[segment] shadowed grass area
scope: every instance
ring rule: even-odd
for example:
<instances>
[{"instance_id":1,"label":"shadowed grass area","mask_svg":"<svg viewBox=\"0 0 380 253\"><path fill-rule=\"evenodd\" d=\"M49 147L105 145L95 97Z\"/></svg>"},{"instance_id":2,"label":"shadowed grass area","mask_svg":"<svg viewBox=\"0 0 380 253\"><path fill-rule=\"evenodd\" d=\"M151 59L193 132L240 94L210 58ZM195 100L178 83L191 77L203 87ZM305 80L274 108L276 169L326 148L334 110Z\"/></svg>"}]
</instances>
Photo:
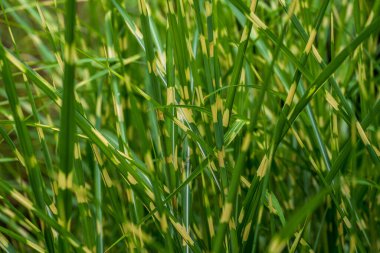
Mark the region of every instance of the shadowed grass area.
<instances>
[{"instance_id":1,"label":"shadowed grass area","mask_svg":"<svg viewBox=\"0 0 380 253\"><path fill-rule=\"evenodd\" d=\"M0 19L0 248L6 252L286 252L378 252L380 248L380 126L380 49L380 1L294 0L290 1L196 0L59 0L45 1L23 0L2 0Z\"/></svg>"}]
</instances>

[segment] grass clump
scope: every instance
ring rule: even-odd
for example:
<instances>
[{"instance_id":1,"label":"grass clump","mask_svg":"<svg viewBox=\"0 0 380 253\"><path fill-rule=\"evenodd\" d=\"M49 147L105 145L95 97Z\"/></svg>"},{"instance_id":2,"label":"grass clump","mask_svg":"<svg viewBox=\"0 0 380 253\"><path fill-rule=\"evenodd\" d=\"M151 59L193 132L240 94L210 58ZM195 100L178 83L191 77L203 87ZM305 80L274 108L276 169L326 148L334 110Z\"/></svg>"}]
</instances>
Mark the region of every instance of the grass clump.
<instances>
[{"instance_id":1,"label":"grass clump","mask_svg":"<svg viewBox=\"0 0 380 253\"><path fill-rule=\"evenodd\" d=\"M380 181L379 75L380 1L273 1L213 0L193 1L135 0L121 1L70 0L62 1L1 0L0 41L0 247L6 252L352 252L376 252L380 250Z\"/></svg>"}]
</instances>

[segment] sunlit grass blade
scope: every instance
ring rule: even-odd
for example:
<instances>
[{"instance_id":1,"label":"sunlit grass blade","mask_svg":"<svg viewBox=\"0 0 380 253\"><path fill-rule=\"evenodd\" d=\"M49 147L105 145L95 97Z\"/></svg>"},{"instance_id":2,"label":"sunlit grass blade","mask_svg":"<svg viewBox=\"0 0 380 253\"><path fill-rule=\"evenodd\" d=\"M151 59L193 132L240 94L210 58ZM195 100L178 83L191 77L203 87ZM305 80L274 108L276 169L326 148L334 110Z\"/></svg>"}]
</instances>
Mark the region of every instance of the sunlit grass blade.
<instances>
[{"instance_id":1,"label":"sunlit grass blade","mask_svg":"<svg viewBox=\"0 0 380 253\"><path fill-rule=\"evenodd\" d=\"M76 125L74 119L75 96L74 89L76 81L75 80L75 72L76 50L74 38L75 30L76 0L67 0L65 7L65 33L64 56L64 75L62 84L63 86L63 92L60 127L61 129L59 137L59 156L60 168L57 174L58 188L57 204L59 220L64 227L69 230L69 221L71 218L72 207L73 175L74 152L74 148ZM64 252L68 252L69 250L66 243L63 238L60 238L60 251Z\"/></svg>"}]
</instances>

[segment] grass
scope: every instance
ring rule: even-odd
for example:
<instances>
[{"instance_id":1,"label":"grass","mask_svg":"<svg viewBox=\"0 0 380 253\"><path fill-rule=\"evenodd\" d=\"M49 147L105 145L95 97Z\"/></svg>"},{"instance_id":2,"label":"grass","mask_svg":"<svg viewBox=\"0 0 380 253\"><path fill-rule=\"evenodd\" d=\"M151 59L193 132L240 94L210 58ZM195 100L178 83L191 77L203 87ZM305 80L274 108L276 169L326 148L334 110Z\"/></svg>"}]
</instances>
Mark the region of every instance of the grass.
<instances>
[{"instance_id":1,"label":"grass","mask_svg":"<svg viewBox=\"0 0 380 253\"><path fill-rule=\"evenodd\" d=\"M380 248L380 180L379 75L380 1L313 1L210 0L198 1L133 0L129 1L61 0L48 1L2 0L0 20L0 248L6 252L323 252L378 252Z\"/></svg>"}]
</instances>

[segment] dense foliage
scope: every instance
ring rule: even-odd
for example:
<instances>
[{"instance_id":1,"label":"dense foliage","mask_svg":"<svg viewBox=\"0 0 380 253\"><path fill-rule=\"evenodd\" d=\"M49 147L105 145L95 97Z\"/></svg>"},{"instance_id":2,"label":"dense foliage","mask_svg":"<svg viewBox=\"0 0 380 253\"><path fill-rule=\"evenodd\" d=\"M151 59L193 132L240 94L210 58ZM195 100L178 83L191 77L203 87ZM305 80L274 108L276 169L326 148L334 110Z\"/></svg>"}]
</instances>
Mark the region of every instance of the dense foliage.
<instances>
[{"instance_id":1,"label":"dense foliage","mask_svg":"<svg viewBox=\"0 0 380 253\"><path fill-rule=\"evenodd\" d=\"M278 0L166 0L1 0L0 30L0 247L6 252L319 252L379 252L380 248L380 88L380 1L360 0Z\"/></svg>"}]
</instances>

